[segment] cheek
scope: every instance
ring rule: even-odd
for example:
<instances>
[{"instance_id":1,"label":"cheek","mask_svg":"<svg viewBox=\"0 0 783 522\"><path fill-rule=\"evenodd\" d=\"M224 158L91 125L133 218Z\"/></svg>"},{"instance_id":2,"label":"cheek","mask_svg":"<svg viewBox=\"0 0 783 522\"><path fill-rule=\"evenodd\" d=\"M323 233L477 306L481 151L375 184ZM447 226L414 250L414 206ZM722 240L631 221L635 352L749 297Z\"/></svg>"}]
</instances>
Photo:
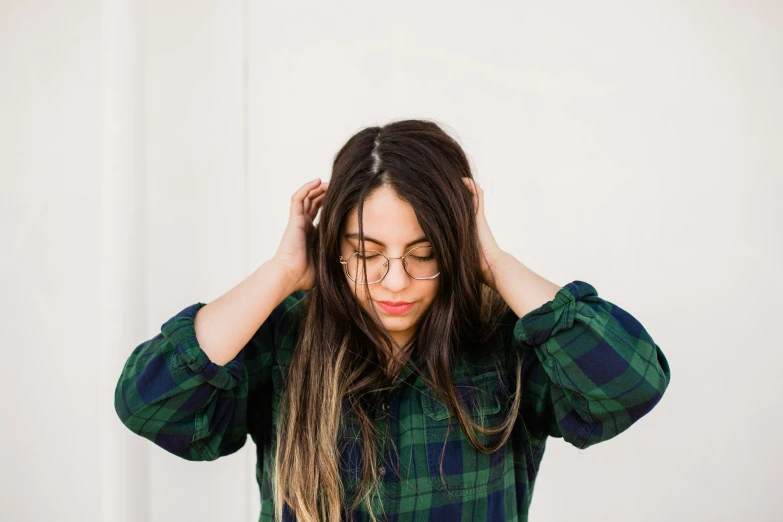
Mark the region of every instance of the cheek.
<instances>
[{"instance_id":1,"label":"cheek","mask_svg":"<svg viewBox=\"0 0 783 522\"><path fill-rule=\"evenodd\" d=\"M428 302L432 302L435 298L438 292L439 288L439 283L437 282L433 282L435 283L431 283L431 285L427 290L427 300Z\"/></svg>"}]
</instances>

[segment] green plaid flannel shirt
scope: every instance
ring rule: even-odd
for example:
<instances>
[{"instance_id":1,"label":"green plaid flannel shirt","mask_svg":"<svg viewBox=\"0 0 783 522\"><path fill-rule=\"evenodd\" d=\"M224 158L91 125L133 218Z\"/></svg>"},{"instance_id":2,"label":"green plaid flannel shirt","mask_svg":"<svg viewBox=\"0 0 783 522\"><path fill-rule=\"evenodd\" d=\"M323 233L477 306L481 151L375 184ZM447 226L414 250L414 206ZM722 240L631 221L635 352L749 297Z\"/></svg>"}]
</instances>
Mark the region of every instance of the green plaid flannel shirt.
<instances>
[{"instance_id":1,"label":"green plaid flannel shirt","mask_svg":"<svg viewBox=\"0 0 783 522\"><path fill-rule=\"evenodd\" d=\"M517 350L523 361L523 396L513 433L505 445L491 454L480 453L470 443L444 404L408 365L402 370L392 388L377 395L376 426L388 439L379 438L381 451L375 456L382 484L382 502L372 506L386 521L526 521L536 479L548 437L561 438L577 448L584 449L617 436L650 411L659 402L670 381L670 369L664 354L641 324L625 310L599 297L593 285L575 280L561 288L553 299L519 319L512 311L502 320L496 338L503 365L506 374L496 372L492 365L458 363L453 376L459 394L472 405L471 414L486 425L495 425L508 414L509 404L501 390L508 385L513 366L507 350ZM256 446L256 477L261 495L260 521L273 521L270 473L272 441L282 387L291 358L304 291L298 291L285 298L234 359L222 367L212 362L198 345L192 320L204 302L189 306L163 324L159 334L134 348L122 369L115 391L115 410L125 427L182 459L208 462L241 449L249 434ZM349 499L359 483L362 458L358 432L346 407L338 449L342 458L343 480ZM366 511L354 511L351 520L369 520ZM283 520L296 520L285 504ZM483 443L491 439L478 434Z\"/></svg>"}]
</instances>

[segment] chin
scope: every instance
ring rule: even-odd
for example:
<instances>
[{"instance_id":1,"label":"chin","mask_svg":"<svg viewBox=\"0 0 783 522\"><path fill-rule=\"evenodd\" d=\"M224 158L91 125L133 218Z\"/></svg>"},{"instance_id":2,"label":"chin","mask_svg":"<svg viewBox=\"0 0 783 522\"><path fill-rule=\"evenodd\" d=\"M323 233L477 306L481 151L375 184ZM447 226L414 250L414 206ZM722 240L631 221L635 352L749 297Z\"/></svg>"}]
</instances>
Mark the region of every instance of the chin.
<instances>
[{"instance_id":1,"label":"chin","mask_svg":"<svg viewBox=\"0 0 783 522\"><path fill-rule=\"evenodd\" d=\"M404 331L410 329L416 322L417 318L413 318L409 317L404 318L384 317L382 315L382 322L388 331Z\"/></svg>"}]
</instances>

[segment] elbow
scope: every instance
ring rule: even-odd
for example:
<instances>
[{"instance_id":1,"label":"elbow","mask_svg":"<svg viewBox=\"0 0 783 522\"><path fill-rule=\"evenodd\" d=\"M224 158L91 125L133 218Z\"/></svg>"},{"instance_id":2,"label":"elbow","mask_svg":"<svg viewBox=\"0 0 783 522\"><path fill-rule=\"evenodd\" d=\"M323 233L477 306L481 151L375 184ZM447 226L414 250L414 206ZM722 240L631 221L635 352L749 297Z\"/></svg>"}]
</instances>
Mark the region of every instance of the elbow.
<instances>
[{"instance_id":1,"label":"elbow","mask_svg":"<svg viewBox=\"0 0 783 522\"><path fill-rule=\"evenodd\" d=\"M609 440L615 437L628 429L651 411L661 400L668 383L665 379L659 386L642 386L646 393L626 394L626 403L615 400L621 404L621 408L617 410L600 409L601 413L595 413L595 406L590 409L593 422L589 424L589 430L586 426L584 434L575 446L581 449L587 448L595 444Z\"/></svg>"},{"instance_id":2,"label":"elbow","mask_svg":"<svg viewBox=\"0 0 783 522\"><path fill-rule=\"evenodd\" d=\"M129 426L129 421L133 414L126 400L124 389L124 382L121 377L115 388L114 401L114 408L117 415L123 424L127 427Z\"/></svg>"}]
</instances>

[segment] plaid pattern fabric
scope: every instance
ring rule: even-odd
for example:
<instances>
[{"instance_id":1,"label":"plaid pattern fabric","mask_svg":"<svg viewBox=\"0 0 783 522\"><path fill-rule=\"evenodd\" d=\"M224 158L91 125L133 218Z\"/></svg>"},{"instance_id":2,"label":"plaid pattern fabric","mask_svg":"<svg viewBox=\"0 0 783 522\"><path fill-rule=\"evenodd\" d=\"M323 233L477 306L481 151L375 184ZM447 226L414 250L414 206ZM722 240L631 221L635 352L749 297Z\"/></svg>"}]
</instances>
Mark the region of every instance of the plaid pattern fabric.
<instances>
[{"instance_id":1,"label":"plaid pattern fabric","mask_svg":"<svg viewBox=\"0 0 783 522\"><path fill-rule=\"evenodd\" d=\"M515 361L508 352L517 350L523 361L523 396L512 435L505 445L490 455L476 451L439 397L408 367L403 368L393 388L378 394L376 420L382 452L375 456L383 486L381 503L373 504L374 513L389 521L526 521L536 479L548 437L562 438L575 447L584 449L617 436L650 411L659 402L670 381L670 370L665 355L638 321L621 308L600 298L592 285L575 280L561 288L553 300L519 318L512 312L500 320L495 352L506 371L498 373L491 364L460 362L454 370L454 381L473 418L487 426L496 424L508 414L509 404L503 389L508 389ZM115 410L127 428L182 459L207 462L240 450L249 434L256 445L257 461L256 475L261 497L261 520L273 520L270 473L273 428L279 409L280 394L291 358L304 291L292 293L277 307L235 359L221 367L211 362L197 343L192 319L204 303L192 304L163 324L159 334L135 348L126 361L116 386ZM343 462L343 481L349 498L359 483L362 459L358 428L345 404L339 447ZM370 520L365 511L354 512L351 520ZM286 505L283 520L296 520ZM487 435L476 434L484 442L491 442Z\"/></svg>"}]
</instances>

